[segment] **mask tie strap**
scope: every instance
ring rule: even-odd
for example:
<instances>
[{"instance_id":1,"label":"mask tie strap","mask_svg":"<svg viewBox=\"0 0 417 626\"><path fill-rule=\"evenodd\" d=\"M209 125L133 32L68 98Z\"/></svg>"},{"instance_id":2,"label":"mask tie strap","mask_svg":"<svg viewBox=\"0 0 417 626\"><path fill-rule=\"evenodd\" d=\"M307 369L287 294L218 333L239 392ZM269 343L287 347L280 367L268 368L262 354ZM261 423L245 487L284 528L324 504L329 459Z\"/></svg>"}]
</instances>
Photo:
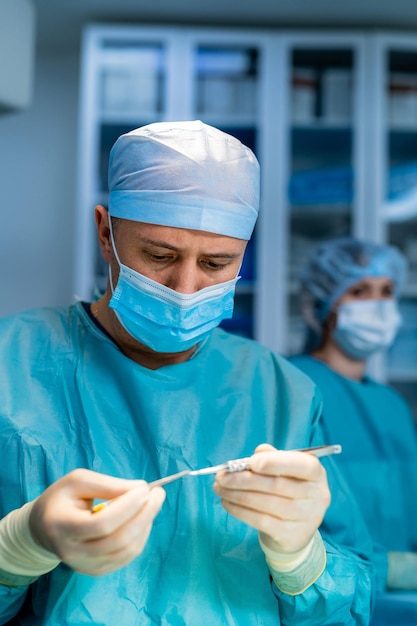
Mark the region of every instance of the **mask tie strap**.
<instances>
[{"instance_id":1,"label":"mask tie strap","mask_svg":"<svg viewBox=\"0 0 417 626\"><path fill-rule=\"evenodd\" d=\"M112 226L112 218L109 214L109 226L111 243L116 260L119 266L119 268L121 268L121 264L119 256L117 250L114 237ZM112 275L111 264L109 264L109 277L112 294L114 292L114 288Z\"/></svg>"}]
</instances>

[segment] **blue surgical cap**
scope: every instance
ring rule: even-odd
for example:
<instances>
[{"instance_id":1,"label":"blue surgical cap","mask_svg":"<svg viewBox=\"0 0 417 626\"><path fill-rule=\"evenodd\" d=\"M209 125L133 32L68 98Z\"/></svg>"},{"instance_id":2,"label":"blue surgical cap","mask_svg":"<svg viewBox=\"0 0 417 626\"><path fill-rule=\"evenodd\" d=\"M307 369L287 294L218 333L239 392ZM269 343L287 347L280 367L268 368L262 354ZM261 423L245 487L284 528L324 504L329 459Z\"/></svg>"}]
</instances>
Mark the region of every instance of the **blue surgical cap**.
<instances>
[{"instance_id":1,"label":"blue surgical cap","mask_svg":"<svg viewBox=\"0 0 417 626\"><path fill-rule=\"evenodd\" d=\"M334 303L338 300L349 287L367 277L389 277L394 283L394 294L397 298L405 283L407 271L407 265L404 255L395 247L357 239L350 237L344 237L324 242L315 249L301 275L301 297L303 313L308 324L318 332L330 312Z\"/></svg>"},{"instance_id":2,"label":"blue surgical cap","mask_svg":"<svg viewBox=\"0 0 417 626\"><path fill-rule=\"evenodd\" d=\"M199 121L183 122L166 122L150 124L120 136L111 150L109 162L109 215L116 217L153 224L211 232L246 240L250 239L257 218L259 207L259 164L253 152L234 137Z\"/></svg>"}]
</instances>

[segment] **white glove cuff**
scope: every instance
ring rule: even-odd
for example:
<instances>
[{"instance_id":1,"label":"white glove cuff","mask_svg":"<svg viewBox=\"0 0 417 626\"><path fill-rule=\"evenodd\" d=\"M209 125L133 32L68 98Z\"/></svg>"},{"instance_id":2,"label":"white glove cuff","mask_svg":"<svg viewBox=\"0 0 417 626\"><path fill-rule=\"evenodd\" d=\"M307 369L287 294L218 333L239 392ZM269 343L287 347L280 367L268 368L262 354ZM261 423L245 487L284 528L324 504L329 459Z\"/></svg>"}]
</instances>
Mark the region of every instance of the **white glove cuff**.
<instances>
[{"instance_id":1,"label":"white glove cuff","mask_svg":"<svg viewBox=\"0 0 417 626\"><path fill-rule=\"evenodd\" d=\"M413 591L417 590L417 552L388 552L388 567L387 588L390 590L400 590Z\"/></svg>"},{"instance_id":2,"label":"white glove cuff","mask_svg":"<svg viewBox=\"0 0 417 626\"><path fill-rule=\"evenodd\" d=\"M296 553L286 554L276 551L267 546L259 535L259 540L261 547L265 554L266 560L268 566L273 580L278 589L289 595L296 595L302 593L317 580L324 570L326 565L326 553L320 533L316 531L312 539L306 547Z\"/></svg>"},{"instance_id":3,"label":"white glove cuff","mask_svg":"<svg viewBox=\"0 0 417 626\"><path fill-rule=\"evenodd\" d=\"M18 586L30 584L40 576L52 570L60 563L60 559L54 554L38 545L33 538L29 526L29 517L34 502L29 502L22 507L11 512L0 521L0 583L10 586Z\"/></svg>"}]
</instances>

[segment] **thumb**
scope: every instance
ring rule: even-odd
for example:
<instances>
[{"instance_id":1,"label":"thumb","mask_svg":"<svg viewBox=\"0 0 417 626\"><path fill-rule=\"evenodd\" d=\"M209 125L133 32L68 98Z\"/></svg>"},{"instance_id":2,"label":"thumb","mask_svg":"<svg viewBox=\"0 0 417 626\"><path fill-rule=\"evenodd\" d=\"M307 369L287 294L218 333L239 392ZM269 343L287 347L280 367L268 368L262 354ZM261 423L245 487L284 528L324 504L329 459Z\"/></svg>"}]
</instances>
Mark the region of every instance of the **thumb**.
<instances>
[{"instance_id":1,"label":"thumb","mask_svg":"<svg viewBox=\"0 0 417 626\"><path fill-rule=\"evenodd\" d=\"M121 495L132 489L138 489L142 487L145 493L149 491L149 487L147 482L143 480L133 480L123 479L85 469L77 469L66 475L61 483L72 496L84 500L90 500L95 498L106 499L111 499Z\"/></svg>"},{"instance_id":2,"label":"thumb","mask_svg":"<svg viewBox=\"0 0 417 626\"><path fill-rule=\"evenodd\" d=\"M256 454L264 452L272 452L277 450L277 448L276 448L270 444L266 443L262 443L257 446L254 453Z\"/></svg>"}]
</instances>

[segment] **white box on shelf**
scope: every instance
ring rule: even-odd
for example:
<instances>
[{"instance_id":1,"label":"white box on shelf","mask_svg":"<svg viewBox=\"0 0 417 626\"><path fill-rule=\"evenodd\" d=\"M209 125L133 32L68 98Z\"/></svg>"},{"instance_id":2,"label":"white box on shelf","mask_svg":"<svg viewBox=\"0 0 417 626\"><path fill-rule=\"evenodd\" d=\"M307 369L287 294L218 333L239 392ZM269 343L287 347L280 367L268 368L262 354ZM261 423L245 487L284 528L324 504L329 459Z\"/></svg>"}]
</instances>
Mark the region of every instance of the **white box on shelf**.
<instances>
[{"instance_id":1,"label":"white box on shelf","mask_svg":"<svg viewBox=\"0 0 417 626\"><path fill-rule=\"evenodd\" d=\"M109 114L124 110L128 103L129 94L128 85L128 76L123 69L111 68L106 68L103 72L101 82L101 101L103 113L109 113Z\"/></svg>"},{"instance_id":2,"label":"white box on shelf","mask_svg":"<svg viewBox=\"0 0 417 626\"><path fill-rule=\"evenodd\" d=\"M229 75L244 75L248 70L249 58L246 50L221 48L213 47L215 48L199 49L196 61L196 70L200 76L225 74Z\"/></svg>"},{"instance_id":3,"label":"white box on shelf","mask_svg":"<svg viewBox=\"0 0 417 626\"><path fill-rule=\"evenodd\" d=\"M317 75L315 70L311 68L294 67L292 73L291 108L292 122L295 124L308 124L314 122L316 118L317 84Z\"/></svg>"},{"instance_id":4,"label":"white box on shelf","mask_svg":"<svg viewBox=\"0 0 417 626\"><path fill-rule=\"evenodd\" d=\"M236 87L236 100L237 112L243 115L255 115L257 107L256 106L257 82L256 77L252 76L245 76L237 80Z\"/></svg>"},{"instance_id":5,"label":"white box on shelf","mask_svg":"<svg viewBox=\"0 0 417 626\"><path fill-rule=\"evenodd\" d=\"M101 81L102 87L101 91L102 99L101 106L104 114L126 114L142 112L155 112L158 104L158 87L160 58L159 49L139 48L122 51L107 51L105 59L103 63Z\"/></svg>"},{"instance_id":6,"label":"white box on shelf","mask_svg":"<svg viewBox=\"0 0 417 626\"><path fill-rule=\"evenodd\" d=\"M404 126L417 126L417 75L401 73L391 73L388 78L388 116L390 125L399 127Z\"/></svg>"},{"instance_id":7,"label":"white box on shelf","mask_svg":"<svg viewBox=\"0 0 417 626\"><path fill-rule=\"evenodd\" d=\"M329 68L324 71L322 77L322 119L327 122L334 123L350 123L352 119L352 95L353 91L352 82L352 73L350 69L340 68Z\"/></svg>"},{"instance_id":8,"label":"white box on shelf","mask_svg":"<svg viewBox=\"0 0 417 626\"><path fill-rule=\"evenodd\" d=\"M292 354L300 354L303 350L306 337L307 328L304 319L301 315L294 315L290 318L289 325L289 335L288 333L289 353Z\"/></svg>"},{"instance_id":9,"label":"white box on shelf","mask_svg":"<svg viewBox=\"0 0 417 626\"><path fill-rule=\"evenodd\" d=\"M207 114L227 114L236 113L236 104L237 100L236 85L236 80L228 76L210 76L202 79L199 84L201 89L200 100L201 112Z\"/></svg>"},{"instance_id":10,"label":"white box on shelf","mask_svg":"<svg viewBox=\"0 0 417 626\"><path fill-rule=\"evenodd\" d=\"M150 112L156 111L158 98L158 83L156 75L150 72L144 71L140 68L133 68L129 71L123 70L118 71L116 68L110 68L103 72L102 85L102 110L104 114L119 114L127 115L131 113Z\"/></svg>"}]
</instances>

